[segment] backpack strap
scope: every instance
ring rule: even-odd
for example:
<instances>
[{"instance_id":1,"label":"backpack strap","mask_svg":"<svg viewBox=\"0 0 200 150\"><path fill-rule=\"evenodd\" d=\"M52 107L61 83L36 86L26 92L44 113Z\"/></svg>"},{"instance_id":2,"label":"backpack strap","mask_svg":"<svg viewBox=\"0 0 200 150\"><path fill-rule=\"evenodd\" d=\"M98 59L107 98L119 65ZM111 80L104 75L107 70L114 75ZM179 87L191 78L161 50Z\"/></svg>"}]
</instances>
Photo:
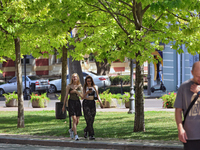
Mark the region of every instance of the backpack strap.
<instances>
[{"instance_id":1,"label":"backpack strap","mask_svg":"<svg viewBox=\"0 0 200 150\"><path fill-rule=\"evenodd\" d=\"M199 97L200 93L200 91L199 91L192 102L190 104L184 116L184 120L182 122L183 127L185 122L185 121L188 114L192 107Z\"/></svg>"}]
</instances>

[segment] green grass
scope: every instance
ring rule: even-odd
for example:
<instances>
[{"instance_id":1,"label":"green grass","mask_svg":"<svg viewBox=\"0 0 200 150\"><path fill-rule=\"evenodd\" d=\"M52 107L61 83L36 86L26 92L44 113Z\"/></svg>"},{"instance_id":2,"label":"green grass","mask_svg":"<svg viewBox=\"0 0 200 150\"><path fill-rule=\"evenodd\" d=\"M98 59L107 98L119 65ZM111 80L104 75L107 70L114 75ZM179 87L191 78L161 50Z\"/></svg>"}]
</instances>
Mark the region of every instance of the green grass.
<instances>
[{"instance_id":1,"label":"green grass","mask_svg":"<svg viewBox=\"0 0 200 150\"><path fill-rule=\"evenodd\" d=\"M167 141L172 140L178 140L177 135L177 130L176 126L173 112L160 111L149 111L145 113L145 132L133 132L134 122L134 114L127 114L127 112L97 112L94 123L95 137L110 138L114 138L142 140L163 140ZM11 111L13 112L7 111L0 111L0 133L12 134L35 135L58 136L69 136L68 130L69 126L69 121L68 117L62 120L58 119L55 119L55 111L29 111L25 112L25 128L17 128L17 112ZM80 119L80 122L77 128L77 131L80 137L83 137L83 130L85 127L85 121L83 115Z\"/></svg>"}]
</instances>

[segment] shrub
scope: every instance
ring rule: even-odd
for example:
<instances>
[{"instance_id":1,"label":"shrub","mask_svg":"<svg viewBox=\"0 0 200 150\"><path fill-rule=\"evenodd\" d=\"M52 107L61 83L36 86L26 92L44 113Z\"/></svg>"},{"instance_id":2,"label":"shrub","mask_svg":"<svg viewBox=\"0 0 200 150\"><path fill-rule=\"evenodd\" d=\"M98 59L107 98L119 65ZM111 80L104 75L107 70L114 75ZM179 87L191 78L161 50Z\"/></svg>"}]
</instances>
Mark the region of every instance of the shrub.
<instances>
[{"instance_id":1,"label":"shrub","mask_svg":"<svg viewBox=\"0 0 200 150\"><path fill-rule=\"evenodd\" d=\"M99 95L102 100L102 102L106 101L111 102L112 98L112 94L108 91L110 90L108 88L107 90L100 94Z\"/></svg>"},{"instance_id":2,"label":"shrub","mask_svg":"<svg viewBox=\"0 0 200 150\"><path fill-rule=\"evenodd\" d=\"M3 94L3 96L4 96L6 100L6 104L10 102L10 100L14 99L18 100L18 96L15 92L15 90L13 93Z\"/></svg>"},{"instance_id":3,"label":"shrub","mask_svg":"<svg viewBox=\"0 0 200 150\"><path fill-rule=\"evenodd\" d=\"M176 98L176 93L173 92L171 93L166 94L159 98L163 100L163 107L166 108L173 108L174 103Z\"/></svg>"},{"instance_id":4,"label":"shrub","mask_svg":"<svg viewBox=\"0 0 200 150\"><path fill-rule=\"evenodd\" d=\"M58 101L59 99L61 103L61 93L60 95L56 94L56 96L58 99ZM68 95L68 100L70 96L71 95Z\"/></svg>"},{"instance_id":5,"label":"shrub","mask_svg":"<svg viewBox=\"0 0 200 150\"><path fill-rule=\"evenodd\" d=\"M34 101L38 101L39 106L43 108L44 108L44 104L45 102L49 102L50 100L51 99L46 96L47 93L44 93L40 95L32 93L31 97L30 102Z\"/></svg>"},{"instance_id":6,"label":"shrub","mask_svg":"<svg viewBox=\"0 0 200 150\"><path fill-rule=\"evenodd\" d=\"M114 94L121 93L121 87L107 87L106 90L109 89L110 93ZM130 86L126 86L122 87L122 92L124 93L125 92L129 92L130 90ZM98 89L99 93L103 93L104 92L104 88L100 88Z\"/></svg>"},{"instance_id":7,"label":"shrub","mask_svg":"<svg viewBox=\"0 0 200 150\"><path fill-rule=\"evenodd\" d=\"M109 89L110 93L115 94L116 94L120 93L121 95L121 86L116 86L118 87L106 87L105 91L106 90ZM122 86L122 94L124 94L126 92L130 92L130 86ZM104 92L104 88L100 88L98 89L99 93L103 93ZM147 89L147 88L146 84L144 87L143 85L143 89ZM134 89L135 91L135 86Z\"/></svg>"},{"instance_id":8,"label":"shrub","mask_svg":"<svg viewBox=\"0 0 200 150\"><path fill-rule=\"evenodd\" d=\"M130 75L119 75L117 76L111 76L109 77L112 85L116 85L121 84L121 80L123 84L125 84L130 82Z\"/></svg>"},{"instance_id":9,"label":"shrub","mask_svg":"<svg viewBox=\"0 0 200 150\"><path fill-rule=\"evenodd\" d=\"M130 96L130 92L125 92L124 96L123 94L122 97L122 102L124 103L129 101ZM134 96L135 98L135 93Z\"/></svg>"}]
</instances>

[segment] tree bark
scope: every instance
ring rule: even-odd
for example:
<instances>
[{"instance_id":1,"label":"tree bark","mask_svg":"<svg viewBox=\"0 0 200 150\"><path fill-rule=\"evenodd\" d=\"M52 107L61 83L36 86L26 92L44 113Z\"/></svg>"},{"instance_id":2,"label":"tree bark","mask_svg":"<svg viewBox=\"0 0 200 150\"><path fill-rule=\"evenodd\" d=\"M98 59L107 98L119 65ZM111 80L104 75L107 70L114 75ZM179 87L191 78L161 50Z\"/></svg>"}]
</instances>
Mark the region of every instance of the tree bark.
<instances>
[{"instance_id":1,"label":"tree bark","mask_svg":"<svg viewBox=\"0 0 200 150\"><path fill-rule=\"evenodd\" d=\"M67 51L68 49L64 46L63 45L62 52L63 50L62 61L62 80L61 95L61 102L64 102L65 95L66 93L66 87L67 83L66 79L67 73Z\"/></svg>"},{"instance_id":2,"label":"tree bark","mask_svg":"<svg viewBox=\"0 0 200 150\"><path fill-rule=\"evenodd\" d=\"M71 76L73 73L77 73L79 75L80 81L83 87L84 84L84 80L83 77L82 70L81 66L80 61L74 60L73 59L70 55L69 62L70 78L71 80ZM74 47L75 46L71 45L69 46L69 50L72 50L73 52Z\"/></svg>"},{"instance_id":3,"label":"tree bark","mask_svg":"<svg viewBox=\"0 0 200 150\"><path fill-rule=\"evenodd\" d=\"M69 60L69 64L70 68L69 66L70 70L70 78L73 73L77 73L79 75L80 81L83 87L84 83L84 79L83 78L82 69L80 63L80 61L73 60L73 59L71 56Z\"/></svg>"},{"instance_id":4,"label":"tree bark","mask_svg":"<svg viewBox=\"0 0 200 150\"><path fill-rule=\"evenodd\" d=\"M107 60L106 57L103 62L99 62L95 61L97 69L97 74L100 75L109 75L110 69L110 65Z\"/></svg>"},{"instance_id":5,"label":"tree bark","mask_svg":"<svg viewBox=\"0 0 200 150\"><path fill-rule=\"evenodd\" d=\"M144 105L143 88L143 80L142 67L140 66L140 62L138 61L136 61L136 73L135 90L135 117L134 128L134 132L136 132L145 131L144 114Z\"/></svg>"},{"instance_id":6,"label":"tree bark","mask_svg":"<svg viewBox=\"0 0 200 150\"><path fill-rule=\"evenodd\" d=\"M18 123L17 127L19 128L23 128L25 127L24 124L24 105L23 92L22 77L21 61L20 46L20 39L19 37L15 39L14 38L15 43L15 47L16 61L16 67L17 71L16 69L17 75L17 87L18 91L17 89L18 99Z\"/></svg>"}]
</instances>

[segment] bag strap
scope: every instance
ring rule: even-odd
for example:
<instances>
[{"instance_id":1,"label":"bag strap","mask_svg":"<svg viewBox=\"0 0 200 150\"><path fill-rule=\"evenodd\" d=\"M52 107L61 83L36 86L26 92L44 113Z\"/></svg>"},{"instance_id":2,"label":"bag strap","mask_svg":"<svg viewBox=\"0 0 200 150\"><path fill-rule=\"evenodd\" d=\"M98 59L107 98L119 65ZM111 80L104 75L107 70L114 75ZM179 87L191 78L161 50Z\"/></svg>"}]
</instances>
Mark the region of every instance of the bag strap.
<instances>
[{"instance_id":1,"label":"bag strap","mask_svg":"<svg viewBox=\"0 0 200 150\"><path fill-rule=\"evenodd\" d=\"M99 100L100 99L99 94L98 96L97 90L95 87L94 85L93 87L96 93L98 99L99 96Z\"/></svg>"},{"instance_id":2,"label":"bag strap","mask_svg":"<svg viewBox=\"0 0 200 150\"><path fill-rule=\"evenodd\" d=\"M188 114L194 104L197 100L200 94L200 91L199 91L192 102L190 104L184 116L184 120L182 122L183 127L185 122L185 121Z\"/></svg>"}]
</instances>

